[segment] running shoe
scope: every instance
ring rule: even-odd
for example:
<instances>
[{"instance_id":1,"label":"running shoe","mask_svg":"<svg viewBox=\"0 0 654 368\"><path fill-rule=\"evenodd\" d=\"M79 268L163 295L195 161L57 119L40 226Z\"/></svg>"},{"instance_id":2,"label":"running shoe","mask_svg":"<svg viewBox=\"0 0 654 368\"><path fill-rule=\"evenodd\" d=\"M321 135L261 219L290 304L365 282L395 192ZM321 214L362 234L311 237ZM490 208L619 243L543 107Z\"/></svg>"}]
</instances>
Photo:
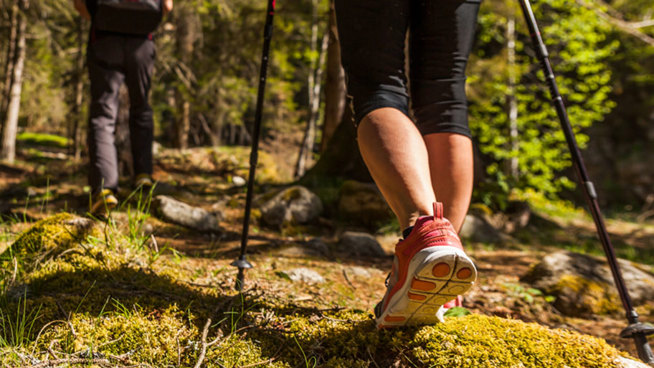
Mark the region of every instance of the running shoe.
<instances>
[{"instance_id":1,"label":"running shoe","mask_svg":"<svg viewBox=\"0 0 654 368\"><path fill-rule=\"evenodd\" d=\"M112 190L108 189L103 189L95 196L95 200L91 206L90 213L96 216L102 216L107 214L118 205L118 201L114 194Z\"/></svg>"},{"instance_id":2,"label":"running shoe","mask_svg":"<svg viewBox=\"0 0 654 368\"><path fill-rule=\"evenodd\" d=\"M434 205L434 216L424 216L418 219L413 229L407 238L399 242L396 246L393 267L386 281L387 291L381 302L375 307L376 323L378 328L386 328L410 325L434 324L443 320L444 304L448 307L460 304L458 297L468 291L476 281L477 271L473 262L465 253L458 235L449 221L443 217L443 204L437 201Z\"/></svg>"},{"instance_id":3,"label":"running shoe","mask_svg":"<svg viewBox=\"0 0 654 368\"><path fill-rule=\"evenodd\" d=\"M137 188L142 188L148 190L154 185L154 183L152 177L148 174L143 173L145 174L138 174L135 179L134 184L134 188L139 189Z\"/></svg>"}]
</instances>

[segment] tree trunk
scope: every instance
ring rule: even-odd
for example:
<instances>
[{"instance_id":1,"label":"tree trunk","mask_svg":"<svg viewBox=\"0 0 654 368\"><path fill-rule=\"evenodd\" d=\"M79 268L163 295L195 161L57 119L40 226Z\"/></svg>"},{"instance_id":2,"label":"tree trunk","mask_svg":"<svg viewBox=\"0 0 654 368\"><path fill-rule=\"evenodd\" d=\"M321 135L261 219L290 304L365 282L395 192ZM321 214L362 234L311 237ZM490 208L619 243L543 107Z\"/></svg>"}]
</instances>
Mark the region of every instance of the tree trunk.
<instances>
[{"instance_id":1,"label":"tree trunk","mask_svg":"<svg viewBox=\"0 0 654 368\"><path fill-rule=\"evenodd\" d=\"M355 137L356 133L352 121L351 109L345 109L341 123L339 123L327 147L316 164L300 179L300 183L309 187L318 186L326 178L333 178L337 177L365 182L372 182L372 179L362 158Z\"/></svg>"},{"instance_id":2,"label":"tree trunk","mask_svg":"<svg viewBox=\"0 0 654 368\"><path fill-rule=\"evenodd\" d=\"M307 163L309 160L313 151L315 140L315 130L316 122L319 116L320 100L322 83L323 67L329 36L326 32L322 40L318 60L312 67L308 79L308 92L310 113L308 119L303 140L301 144L295 169L295 179L303 176L306 170ZM317 4L314 3L314 20L312 28L311 51L314 52L317 46L318 28Z\"/></svg>"},{"instance_id":3,"label":"tree trunk","mask_svg":"<svg viewBox=\"0 0 654 368\"><path fill-rule=\"evenodd\" d=\"M192 6L180 6L176 11L176 41L178 58L180 65L178 69L178 74L182 80L182 84L178 86L176 93L177 106L176 133L175 141L177 148L184 149L188 147L188 142L191 124L191 104L189 100L189 95L191 91L191 76L188 75L190 70L189 66L193 58L194 44L197 37L197 25ZM180 89L187 88L186 94Z\"/></svg>"},{"instance_id":4,"label":"tree trunk","mask_svg":"<svg viewBox=\"0 0 654 368\"><path fill-rule=\"evenodd\" d=\"M176 124L176 147L182 149L186 149L188 146L188 141L190 130L190 104L178 90L176 97L176 101L178 101L178 108Z\"/></svg>"},{"instance_id":5,"label":"tree trunk","mask_svg":"<svg viewBox=\"0 0 654 368\"><path fill-rule=\"evenodd\" d=\"M519 147L518 136L518 124L517 126L518 110L517 101L515 93L516 78L515 43L515 16L511 15L508 20L507 25L507 47L508 77L509 81L508 85L509 91L507 95L508 109L508 117L509 123L511 148L512 156L509 162L509 173L513 178L517 179L519 175L518 154Z\"/></svg>"},{"instance_id":6,"label":"tree trunk","mask_svg":"<svg viewBox=\"0 0 654 368\"><path fill-rule=\"evenodd\" d=\"M327 53L327 70L325 86L325 95L324 122L322 128L321 146L319 151L324 152L327 150L327 145L342 119L346 101L345 73L341 65L341 56L336 21L335 9L333 0L330 0L329 28L329 41Z\"/></svg>"},{"instance_id":7,"label":"tree trunk","mask_svg":"<svg viewBox=\"0 0 654 368\"><path fill-rule=\"evenodd\" d=\"M15 148L22 87L23 71L26 49L25 35L26 31L26 16L25 12L29 5L28 0L21 0L19 3L20 8L17 20L17 28L15 54L13 65L13 71L10 84L9 100L2 135L2 148L0 154L0 159L5 160L11 163L15 160Z\"/></svg>"},{"instance_id":8,"label":"tree trunk","mask_svg":"<svg viewBox=\"0 0 654 368\"><path fill-rule=\"evenodd\" d=\"M18 27L17 19L19 11L18 4L16 1L9 9L9 16L10 20L9 25L9 36L6 45L6 61L4 65L3 78L3 86L0 103L0 121L4 124L6 116L11 86L12 74L14 68L15 56L14 56L16 44L16 38ZM0 134L2 131L2 126L0 126Z\"/></svg>"},{"instance_id":9,"label":"tree trunk","mask_svg":"<svg viewBox=\"0 0 654 368\"><path fill-rule=\"evenodd\" d=\"M69 150L69 154L73 156L76 160L80 159L81 151L79 136L79 131L80 121L83 119L82 112L84 85L84 58L85 32L84 21L81 17L77 17L76 28L77 26L77 39L78 53L76 57L74 85L74 99L71 110L71 124L69 136L71 144Z\"/></svg>"}]
</instances>

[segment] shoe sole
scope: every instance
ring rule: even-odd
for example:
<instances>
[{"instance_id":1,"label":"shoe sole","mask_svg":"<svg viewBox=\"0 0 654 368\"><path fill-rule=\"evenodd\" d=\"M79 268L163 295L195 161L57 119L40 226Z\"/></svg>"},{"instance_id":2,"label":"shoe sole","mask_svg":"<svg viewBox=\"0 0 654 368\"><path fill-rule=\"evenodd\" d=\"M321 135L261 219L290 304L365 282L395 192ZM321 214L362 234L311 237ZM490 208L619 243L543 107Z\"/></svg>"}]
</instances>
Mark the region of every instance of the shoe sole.
<instances>
[{"instance_id":1,"label":"shoe sole","mask_svg":"<svg viewBox=\"0 0 654 368\"><path fill-rule=\"evenodd\" d=\"M116 208L118 204L118 200L108 200L102 203L98 204L97 204L92 208L91 213L96 216L101 216L105 215L110 212L115 208Z\"/></svg>"},{"instance_id":2,"label":"shoe sole","mask_svg":"<svg viewBox=\"0 0 654 368\"><path fill-rule=\"evenodd\" d=\"M387 307L377 320L377 328L385 328L412 325L434 324L443 321L441 306L460 295L468 291L473 285L477 277L477 270L471 259L460 249L448 246L438 246L424 249L417 253L410 262L406 280L403 286L390 300Z\"/></svg>"}]
</instances>

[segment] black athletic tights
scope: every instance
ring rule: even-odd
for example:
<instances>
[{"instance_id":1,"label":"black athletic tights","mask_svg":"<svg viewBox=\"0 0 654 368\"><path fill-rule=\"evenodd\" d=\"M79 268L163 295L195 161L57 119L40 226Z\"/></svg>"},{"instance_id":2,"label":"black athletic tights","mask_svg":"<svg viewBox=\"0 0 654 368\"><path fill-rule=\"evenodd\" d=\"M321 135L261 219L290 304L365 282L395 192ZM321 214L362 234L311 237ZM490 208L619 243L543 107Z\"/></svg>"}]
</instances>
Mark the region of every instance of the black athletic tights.
<instances>
[{"instance_id":1,"label":"black athletic tights","mask_svg":"<svg viewBox=\"0 0 654 368\"><path fill-rule=\"evenodd\" d=\"M467 118L467 102L465 92L465 68L472 44L480 0L335 0L343 66L346 72L348 92L357 125L367 114L376 109L386 107L397 108L409 117L409 97L405 72L405 47L406 33L409 28L410 72L410 91L412 107L418 128L423 135L432 133L449 132L470 136Z\"/></svg>"}]
</instances>

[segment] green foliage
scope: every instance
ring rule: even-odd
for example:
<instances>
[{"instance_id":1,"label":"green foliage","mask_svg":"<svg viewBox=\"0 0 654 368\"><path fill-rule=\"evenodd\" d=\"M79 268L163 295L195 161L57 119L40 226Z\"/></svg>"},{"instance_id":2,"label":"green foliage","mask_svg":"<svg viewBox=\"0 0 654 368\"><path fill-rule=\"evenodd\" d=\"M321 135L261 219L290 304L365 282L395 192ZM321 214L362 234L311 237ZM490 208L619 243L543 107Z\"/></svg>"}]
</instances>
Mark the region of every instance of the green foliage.
<instances>
[{"instance_id":1,"label":"green foliage","mask_svg":"<svg viewBox=\"0 0 654 368\"><path fill-rule=\"evenodd\" d=\"M192 116L206 120L208 129L219 135L221 130L228 125L249 127L253 122L260 67L264 24L266 16L266 2L207 0L195 0L185 3L180 3L172 14L171 27L162 27L158 39L158 59L162 65L154 79L158 81L153 87L153 106L158 120L164 129L178 117L180 112L168 103L171 91L176 90L181 98L191 103ZM318 56L310 52L310 33L314 0L304 0L297 2L281 2L277 5L271 48L264 109L264 130L284 130L287 124L297 124L307 113L304 91L308 74L312 71L311 62ZM179 28L189 26L186 22L191 22L195 28L189 37L193 38L191 55L185 55L179 46L180 42ZM316 21L322 31L326 28L327 1L321 0L317 2L319 16Z\"/></svg>"},{"instance_id":2,"label":"green foliage","mask_svg":"<svg viewBox=\"0 0 654 368\"><path fill-rule=\"evenodd\" d=\"M559 173L571 164L569 152L538 61L534 57L534 52L519 11L501 1L492 1L483 6L480 16L479 40L470 71L470 122L473 135L479 140L479 149L491 161L486 169L491 187L486 192L495 193L482 200L486 203L503 201L496 196L507 196L511 188L522 190L529 188L553 196L564 188L569 188L574 184ZM619 44L616 40L606 40L611 29L594 12L579 5L573 0L534 1L533 6L553 67L579 145L583 148L589 138L583 130L602 119L616 105L608 98L611 91L611 70L607 62ZM513 66L507 63L507 36L506 25L509 18L516 18L516 61ZM507 96L513 93L516 99L518 112L517 122L518 138L515 142L511 139ZM507 169L510 159L517 159L519 174L515 176ZM509 72L516 74L515 91L510 90Z\"/></svg>"},{"instance_id":3,"label":"green foliage","mask_svg":"<svg viewBox=\"0 0 654 368\"><path fill-rule=\"evenodd\" d=\"M66 148L68 145L68 138L57 135L40 133L28 132L24 132L17 135L17 141L35 145L62 148Z\"/></svg>"},{"instance_id":4,"label":"green foliage","mask_svg":"<svg viewBox=\"0 0 654 368\"><path fill-rule=\"evenodd\" d=\"M468 315L472 314L471 313L470 311L463 307L452 307L447 310L444 315L446 317L462 317Z\"/></svg>"},{"instance_id":5,"label":"green foliage","mask_svg":"<svg viewBox=\"0 0 654 368\"><path fill-rule=\"evenodd\" d=\"M530 304L534 302L534 297L542 297L547 303L555 301L555 297L550 295L544 295L542 291L538 289L526 287L520 284L508 282L501 285L508 291L511 296L519 298Z\"/></svg>"}]
</instances>

